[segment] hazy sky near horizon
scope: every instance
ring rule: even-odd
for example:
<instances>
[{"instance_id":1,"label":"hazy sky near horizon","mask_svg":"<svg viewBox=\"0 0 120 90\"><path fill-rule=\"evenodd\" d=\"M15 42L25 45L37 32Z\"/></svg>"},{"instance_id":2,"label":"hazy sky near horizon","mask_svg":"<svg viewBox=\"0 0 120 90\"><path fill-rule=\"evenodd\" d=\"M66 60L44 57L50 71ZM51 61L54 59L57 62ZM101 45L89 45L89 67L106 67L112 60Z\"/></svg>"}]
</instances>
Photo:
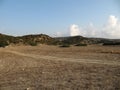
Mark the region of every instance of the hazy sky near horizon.
<instances>
[{"instance_id":1,"label":"hazy sky near horizon","mask_svg":"<svg viewBox=\"0 0 120 90\"><path fill-rule=\"evenodd\" d=\"M98 36L99 37L116 38L120 38L120 28L119 17L120 19L120 13L119 0L0 0L0 33L3 33L13 35L20 35L42 33L47 34L53 36L66 36L70 35L72 36L77 35L81 35L85 36L94 37Z\"/></svg>"}]
</instances>

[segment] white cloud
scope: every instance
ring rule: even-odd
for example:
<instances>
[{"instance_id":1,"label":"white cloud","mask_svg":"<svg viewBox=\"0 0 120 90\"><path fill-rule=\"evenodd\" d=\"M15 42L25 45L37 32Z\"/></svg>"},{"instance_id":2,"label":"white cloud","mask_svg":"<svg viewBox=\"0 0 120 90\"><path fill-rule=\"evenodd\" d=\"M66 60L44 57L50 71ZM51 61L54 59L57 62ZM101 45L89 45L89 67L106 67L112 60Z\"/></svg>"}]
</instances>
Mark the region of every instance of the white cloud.
<instances>
[{"instance_id":1,"label":"white cloud","mask_svg":"<svg viewBox=\"0 0 120 90\"><path fill-rule=\"evenodd\" d=\"M57 32L56 35L57 37L61 37L62 35L62 33L61 32Z\"/></svg>"},{"instance_id":2,"label":"white cloud","mask_svg":"<svg viewBox=\"0 0 120 90\"><path fill-rule=\"evenodd\" d=\"M120 22L117 17L116 17L112 15L110 16L109 17L107 24L104 26L103 26L102 30L103 28L104 37L109 38L120 38Z\"/></svg>"},{"instance_id":3,"label":"white cloud","mask_svg":"<svg viewBox=\"0 0 120 90\"><path fill-rule=\"evenodd\" d=\"M70 36L75 36L80 35L80 29L78 25L74 24L70 26Z\"/></svg>"},{"instance_id":4,"label":"white cloud","mask_svg":"<svg viewBox=\"0 0 120 90\"><path fill-rule=\"evenodd\" d=\"M117 39L115 38L120 39L120 23L119 19L115 16L114 15L110 15L108 19L105 24L102 25L104 26L98 27L100 28L95 27L93 23L89 23L86 27L82 28L84 27L79 27L79 25L73 24L70 26L69 30L69 35L72 36L78 36L79 35L87 37L95 37L106 38ZM61 36L68 35L68 34L63 34L62 32L62 34L59 32L57 32L57 36Z\"/></svg>"},{"instance_id":5,"label":"white cloud","mask_svg":"<svg viewBox=\"0 0 120 90\"><path fill-rule=\"evenodd\" d=\"M108 21L108 25L112 27L115 27L117 25L118 21L118 20L115 16L111 15L110 14Z\"/></svg>"},{"instance_id":6,"label":"white cloud","mask_svg":"<svg viewBox=\"0 0 120 90\"><path fill-rule=\"evenodd\" d=\"M92 24L94 23L89 23L89 25L84 29L83 29L86 33L85 32L85 36L90 37L98 37L98 33L99 33L98 29Z\"/></svg>"},{"instance_id":7,"label":"white cloud","mask_svg":"<svg viewBox=\"0 0 120 90\"><path fill-rule=\"evenodd\" d=\"M110 15L107 22L106 21L106 25L105 23L101 28L96 28L93 23L89 23L89 25L84 28L80 27L79 26L74 24L70 26L70 35L73 36L80 35L88 37L95 37L108 38L115 39L116 38L120 38L120 23L119 19L115 16L114 15Z\"/></svg>"},{"instance_id":8,"label":"white cloud","mask_svg":"<svg viewBox=\"0 0 120 90\"><path fill-rule=\"evenodd\" d=\"M98 32L97 28L94 27L93 23L88 23L90 24L86 27L84 28L77 26L79 25L74 24L70 26L70 36L78 36L79 35L89 37L98 37L99 30Z\"/></svg>"}]
</instances>

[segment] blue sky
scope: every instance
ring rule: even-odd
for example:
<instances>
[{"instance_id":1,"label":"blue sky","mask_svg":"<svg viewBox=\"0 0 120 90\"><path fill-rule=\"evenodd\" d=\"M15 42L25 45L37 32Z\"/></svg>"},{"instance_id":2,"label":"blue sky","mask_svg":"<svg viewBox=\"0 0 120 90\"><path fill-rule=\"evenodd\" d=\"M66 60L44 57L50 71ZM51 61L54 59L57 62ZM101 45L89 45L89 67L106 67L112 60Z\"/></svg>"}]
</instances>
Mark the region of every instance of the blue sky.
<instances>
[{"instance_id":1,"label":"blue sky","mask_svg":"<svg viewBox=\"0 0 120 90\"><path fill-rule=\"evenodd\" d=\"M110 15L113 15L119 18L120 14L119 4L118 4L117 0L0 0L0 32L2 33L14 35L34 34L35 33L44 33L49 35L53 35L57 33L58 32L63 33L67 33L70 26L70 25L75 24L81 27L85 27L90 23L95 23L93 24L97 27L101 27L107 20Z\"/></svg>"}]
</instances>

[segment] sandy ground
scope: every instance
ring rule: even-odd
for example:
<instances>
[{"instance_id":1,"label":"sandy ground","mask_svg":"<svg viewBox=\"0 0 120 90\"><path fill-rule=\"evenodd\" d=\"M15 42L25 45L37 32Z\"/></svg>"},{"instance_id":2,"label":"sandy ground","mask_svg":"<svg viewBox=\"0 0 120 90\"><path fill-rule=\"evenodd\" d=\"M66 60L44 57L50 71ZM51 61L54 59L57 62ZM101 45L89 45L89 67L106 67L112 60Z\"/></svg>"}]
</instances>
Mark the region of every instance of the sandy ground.
<instances>
[{"instance_id":1,"label":"sandy ground","mask_svg":"<svg viewBox=\"0 0 120 90\"><path fill-rule=\"evenodd\" d=\"M0 48L0 90L120 90L120 46L107 46L93 45L85 47L78 47L72 46L68 48L61 48L57 46L38 45L40 46L33 46L35 47L29 46L11 46L4 48Z\"/></svg>"}]
</instances>

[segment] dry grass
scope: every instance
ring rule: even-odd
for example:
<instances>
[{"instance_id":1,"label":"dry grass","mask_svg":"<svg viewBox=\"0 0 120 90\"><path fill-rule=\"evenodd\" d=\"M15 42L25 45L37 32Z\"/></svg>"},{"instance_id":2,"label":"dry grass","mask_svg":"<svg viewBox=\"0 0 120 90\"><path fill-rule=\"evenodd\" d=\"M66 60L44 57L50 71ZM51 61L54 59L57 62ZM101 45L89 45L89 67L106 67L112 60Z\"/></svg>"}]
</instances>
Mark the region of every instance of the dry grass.
<instances>
[{"instance_id":1,"label":"dry grass","mask_svg":"<svg viewBox=\"0 0 120 90\"><path fill-rule=\"evenodd\" d=\"M114 52L120 52L120 48L119 46L113 47L105 46L96 46L78 47L60 48L56 46L51 46L42 45L33 47L29 46L19 46L9 47L2 49L0 49L0 89L3 90L120 90L120 54L118 53L109 53L109 52L113 51Z\"/></svg>"}]
</instances>

